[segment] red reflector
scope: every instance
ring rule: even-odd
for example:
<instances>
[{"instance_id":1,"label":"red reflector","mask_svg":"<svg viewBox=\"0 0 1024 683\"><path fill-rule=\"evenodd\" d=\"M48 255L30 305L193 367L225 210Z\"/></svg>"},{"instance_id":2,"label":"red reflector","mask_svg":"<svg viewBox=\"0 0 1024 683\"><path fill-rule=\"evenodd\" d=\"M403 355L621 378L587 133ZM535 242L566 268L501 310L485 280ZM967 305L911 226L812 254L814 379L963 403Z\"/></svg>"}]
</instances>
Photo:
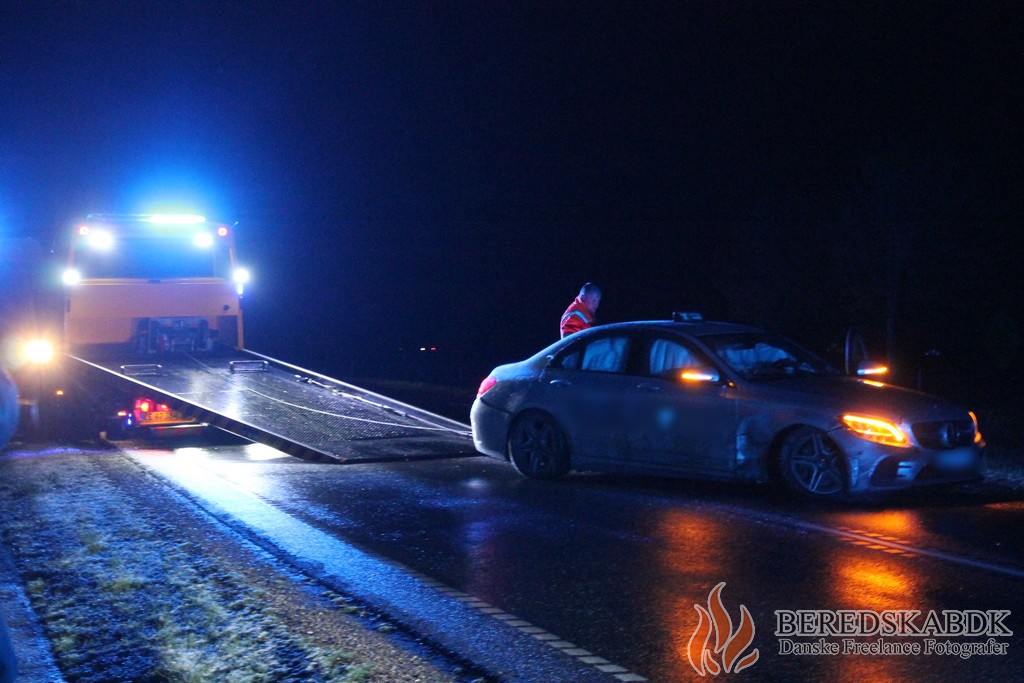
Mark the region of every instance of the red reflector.
<instances>
[{"instance_id":1,"label":"red reflector","mask_svg":"<svg viewBox=\"0 0 1024 683\"><path fill-rule=\"evenodd\" d=\"M497 379L489 376L481 382L478 391L477 396L481 396L491 389L497 383Z\"/></svg>"}]
</instances>

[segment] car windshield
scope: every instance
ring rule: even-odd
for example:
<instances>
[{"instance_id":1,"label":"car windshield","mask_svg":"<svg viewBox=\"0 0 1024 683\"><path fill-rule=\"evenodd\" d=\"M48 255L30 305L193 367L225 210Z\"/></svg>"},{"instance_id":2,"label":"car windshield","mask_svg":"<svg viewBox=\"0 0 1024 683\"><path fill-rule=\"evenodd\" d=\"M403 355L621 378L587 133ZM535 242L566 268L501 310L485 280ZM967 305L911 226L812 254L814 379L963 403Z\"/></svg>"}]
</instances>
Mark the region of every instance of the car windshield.
<instances>
[{"instance_id":1,"label":"car windshield","mask_svg":"<svg viewBox=\"0 0 1024 683\"><path fill-rule=\"evenodd\" d=\"M730 368L746 380L770 380L801 376L834 376L840 374L834 367L786 338L767 333L750 332L701 336L701 340Z\"/></svg>"}]
</instances>

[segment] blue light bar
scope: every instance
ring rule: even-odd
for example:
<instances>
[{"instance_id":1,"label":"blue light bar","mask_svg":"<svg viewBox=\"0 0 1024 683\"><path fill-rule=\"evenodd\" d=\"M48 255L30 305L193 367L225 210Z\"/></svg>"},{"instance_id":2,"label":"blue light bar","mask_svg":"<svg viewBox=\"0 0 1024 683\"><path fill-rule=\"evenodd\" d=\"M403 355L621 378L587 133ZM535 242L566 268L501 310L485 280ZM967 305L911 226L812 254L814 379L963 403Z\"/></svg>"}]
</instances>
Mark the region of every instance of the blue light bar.
<instances>
[{"instance_id":1,"label":"blue light bar","mask_svg":"<svg viewBox=\"0 0 1024 683\"><path fill-rule=\"evenodd\" d=\"M192 225L206 222L205 216L180 214L181 215L161 214L149 215L144 220L147 222L160 225Z\"/></svg>"}]
</instances>

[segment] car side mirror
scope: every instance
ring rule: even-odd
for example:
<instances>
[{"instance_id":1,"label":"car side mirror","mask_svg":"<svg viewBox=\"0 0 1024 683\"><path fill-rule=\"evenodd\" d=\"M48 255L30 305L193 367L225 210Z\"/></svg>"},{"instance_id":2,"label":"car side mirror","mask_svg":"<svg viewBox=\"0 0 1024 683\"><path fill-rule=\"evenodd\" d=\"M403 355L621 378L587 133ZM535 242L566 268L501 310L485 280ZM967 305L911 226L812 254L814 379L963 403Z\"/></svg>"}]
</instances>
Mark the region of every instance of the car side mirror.
<instances>
[{"instance_id":1,"label":"car side mirror","mask_svg":"<svg viewBox=\"0 0 1024 683\"><path fill-rule=\"evenodd\" d=\"M679 371L677 375L678 379L684 383L705 383L716 384L720 382L721 378L719 372L713 368L709 367L695 367L693 368L686 368Z\"/></svg>"},{"instance_id":2,"label":"car side mirror","mask_svg":"<svg viewBox=\"0 0 1024 683\"><path fill-rule=\"evenodd\" d=\"M856 376L869 376L882 375L888 373L888 367L884 364L876 361L866 360L860 360L856 367Z\"/></svg>"}]
</instances>

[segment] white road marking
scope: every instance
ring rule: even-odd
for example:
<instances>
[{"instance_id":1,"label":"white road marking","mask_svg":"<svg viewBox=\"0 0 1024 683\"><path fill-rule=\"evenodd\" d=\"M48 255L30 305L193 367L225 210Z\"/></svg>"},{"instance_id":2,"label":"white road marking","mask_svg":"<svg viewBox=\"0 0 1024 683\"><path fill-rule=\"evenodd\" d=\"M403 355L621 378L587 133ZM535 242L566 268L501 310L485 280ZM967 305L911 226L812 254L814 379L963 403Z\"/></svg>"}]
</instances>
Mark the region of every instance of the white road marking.
<instances>
[{"instance_id":1,"label":"white road marking","mask_svg":"<svg viewBox=\"0 0 1024 683\"><path fill-rule=\"evenodd\" d=\"M205 461L200 458L182 457L180 453L173 456L146 457L144 452L125 450L127 454L144 466L156 472L240 522L258 529L279 528L280 534L310 553L327 546L333 546L329 554L349 553L348 562L363 562L362 553L354 549L342 551L340 542L332 536L304 523L280 510L257 493L211 470L200 467ZM420 586L450 598L484 616L500 621L560 653L570 657L603 673L615 674L614 678L620 681L642 683L648 679L582 648L578 648L560 637L470 595L390 559L378 558L374 560L400 571ZM278 544L277 539L270 539L272 543Z\"/></svg>"}]
</instances>

